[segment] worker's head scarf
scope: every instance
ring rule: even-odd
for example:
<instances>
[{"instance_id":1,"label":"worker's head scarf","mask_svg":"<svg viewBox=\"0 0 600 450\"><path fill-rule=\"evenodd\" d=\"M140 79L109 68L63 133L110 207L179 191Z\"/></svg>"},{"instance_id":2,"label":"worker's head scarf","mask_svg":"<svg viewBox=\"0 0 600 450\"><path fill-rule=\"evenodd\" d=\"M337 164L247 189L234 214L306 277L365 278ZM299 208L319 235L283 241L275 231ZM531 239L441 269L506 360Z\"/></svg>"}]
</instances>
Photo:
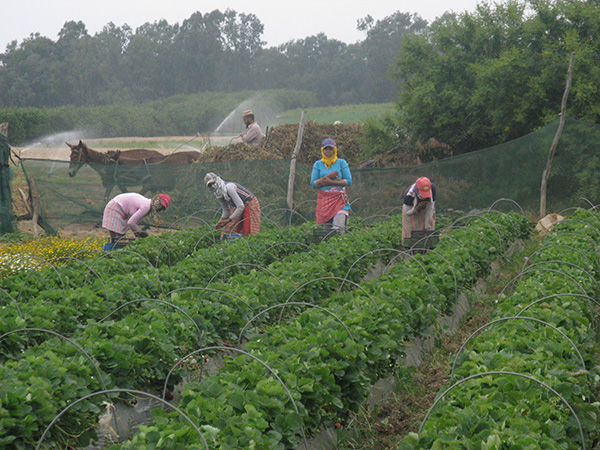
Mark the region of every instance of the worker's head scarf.
<instances>
[{"instance_id":1,"label":"worker's head scarf","mask_svg":"<svg viewBox=\"0 0 600 450\"><path fill-rule=\"evenodd\" d=\"M329 169L333 163L334 164L337 159L337 149L336 142L330 138L326 138L322 143L321 151L322 157L321 161L324 163L326 168ZM324 153L324 147L332 147L334 151L333 155L331 157L327 158Z\"/></svg>"},{"instance_id":2,"label":"worker's head scarf","mask_svg":"<svg viewBox=\"0 0 600 450\"><path fill-rule=\"evenodd\" d=\"M207 187L212 190L215 195L218 199L223 199L229 202L230 198L227 193L226 188L226 184L217 174L210 172L212 173L207 173L204 180Z\"/></svg>"},{"instance_id":3,"label":"worker's head scarf","mask_svg":"<svg viewBox=\"0 0 600 450\"><path fill-rule=\"evenodd\" d=\"M152 219L156 226L160 226L160 219L158 213L163 210L167 208L170 204L171 200L169 196L165 194L159 194L154 196L152 200L150 212Z\"/></svg>"}]
</instances>

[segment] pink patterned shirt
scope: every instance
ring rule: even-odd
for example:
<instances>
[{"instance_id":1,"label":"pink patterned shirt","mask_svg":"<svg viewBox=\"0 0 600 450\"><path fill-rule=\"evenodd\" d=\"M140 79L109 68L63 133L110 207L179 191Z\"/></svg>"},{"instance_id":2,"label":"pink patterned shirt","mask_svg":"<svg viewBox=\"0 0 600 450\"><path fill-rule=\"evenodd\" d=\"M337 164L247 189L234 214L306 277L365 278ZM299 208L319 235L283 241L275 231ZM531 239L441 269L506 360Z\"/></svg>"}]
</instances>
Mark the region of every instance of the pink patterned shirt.
<instances>
[{"instance_id":1,"label":"pink patterned shirt","mask_svg":"<svg viewBox=\"0 0 600 450\"><path fill-rule=\"evenodd\" d=\"M149 214L151 208L152 200L143 196L143 195L136 193L123 193L116 196L113 200L119 205L123 212L128 217L127 224L134 232L142 231L138 225L138 224L145 216Z\"/></svg>"}]
</instances>

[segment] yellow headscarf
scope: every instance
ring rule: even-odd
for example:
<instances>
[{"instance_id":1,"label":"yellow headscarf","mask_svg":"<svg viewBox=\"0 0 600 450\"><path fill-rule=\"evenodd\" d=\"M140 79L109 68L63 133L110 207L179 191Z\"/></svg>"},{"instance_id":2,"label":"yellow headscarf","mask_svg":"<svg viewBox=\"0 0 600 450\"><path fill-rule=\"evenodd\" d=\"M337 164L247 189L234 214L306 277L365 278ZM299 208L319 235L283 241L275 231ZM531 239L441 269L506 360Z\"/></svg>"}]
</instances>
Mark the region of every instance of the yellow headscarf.
<instances>
[{"instance_id":1,"label":"yellow headscarf","mask_svg":"<svg viewBox=\"0 0 600 450\"><path fill-rule=\"evenodd\" d=\"M335 163L338 158L337 155L337 147L338 146L334 147L334 151L333 156L329 158L325 157L324 151L324 147L321 147L321 151L322 157L321 161L324 163L326 168L328 169L332 166L331 165Z\"/></svg>"}]
</instances>

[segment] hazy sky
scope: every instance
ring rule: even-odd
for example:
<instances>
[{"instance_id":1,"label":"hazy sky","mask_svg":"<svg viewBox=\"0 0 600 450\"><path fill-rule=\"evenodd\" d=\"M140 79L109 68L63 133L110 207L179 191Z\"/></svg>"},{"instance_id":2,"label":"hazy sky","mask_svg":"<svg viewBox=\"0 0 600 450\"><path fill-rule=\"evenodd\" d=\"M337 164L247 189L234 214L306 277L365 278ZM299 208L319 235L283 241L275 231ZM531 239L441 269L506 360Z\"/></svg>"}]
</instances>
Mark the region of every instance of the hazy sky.
<instances>
[{"instance_id":1,"label":"hazy sky","mask_svg":"<svg viewBox=\"0 0 600 450\"><path fill-rule=\"evenodd\" d=\"M205 13L218 9L223 12L228 8L240 13L254 13L264 25L263 40L270 46L278 45L293 39L300 39L323 32L330 38L352 43L364 39L365 34L356 30L357 20L370 15L377 21L398 11L418 14L423 18L431 21L446 11L461 12L474 10L478 0L421 0L417 1L399 0L246 0L48 0L2 0L0 10L0 52L4 51L7 44L13 40L20 42L36 31L54 41L65 22L72 20L81 21L85 24L90 35L97 33L110 21L119 27L126 23L134 29L145 23L164 19L171 24L180 23L197 11Z\"/></svg>"}]
</instances>

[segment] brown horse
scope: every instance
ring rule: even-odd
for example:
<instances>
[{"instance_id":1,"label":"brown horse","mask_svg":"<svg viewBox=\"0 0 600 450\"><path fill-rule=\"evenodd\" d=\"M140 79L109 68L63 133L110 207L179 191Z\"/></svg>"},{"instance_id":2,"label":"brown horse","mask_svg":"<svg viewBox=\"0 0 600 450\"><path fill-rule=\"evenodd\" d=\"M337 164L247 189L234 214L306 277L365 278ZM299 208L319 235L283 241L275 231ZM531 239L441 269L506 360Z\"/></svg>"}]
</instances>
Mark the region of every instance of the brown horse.
<instances>
[{"instance_id":1,"label":"brown horse","mask_svg":"<svg viewBox=\"0 0 600 450\"><path fill-rule=\"evenodd\" d=\"M107 155L115 162L121 164L186 164L194 162L200 157L200 151L175 151L167 155L156 152L152 150L140 149L133 149L131 150L108 150ZM158 155L155 155L149 152L158 153Z\"/></svg>"},{"instance_id":2,"label":"brown horse","mask_svg":"<svg viewBox=\"0 0 600 450\"><path fill-rule=\"evenodd\" d=\"M141 195L150 190L167 189L173 188L177 177L169 176L155 177L154 166L170 163L185 163L189 162L189 157L181 158L172 158L154 150L140 149L111 151L104 153L92 149L80 140L77 145L66 144L71 148L69 171L69 176L74 177L80 168L86 163L99 173L102 183L105 189L104 200L108 201L111 192L116 184L122 192L127 192L127 186L141 186Z\"/></svg>"}]
</instances>

